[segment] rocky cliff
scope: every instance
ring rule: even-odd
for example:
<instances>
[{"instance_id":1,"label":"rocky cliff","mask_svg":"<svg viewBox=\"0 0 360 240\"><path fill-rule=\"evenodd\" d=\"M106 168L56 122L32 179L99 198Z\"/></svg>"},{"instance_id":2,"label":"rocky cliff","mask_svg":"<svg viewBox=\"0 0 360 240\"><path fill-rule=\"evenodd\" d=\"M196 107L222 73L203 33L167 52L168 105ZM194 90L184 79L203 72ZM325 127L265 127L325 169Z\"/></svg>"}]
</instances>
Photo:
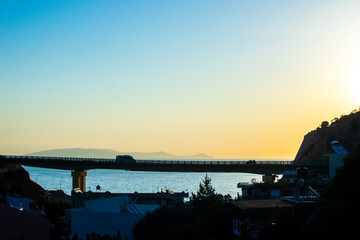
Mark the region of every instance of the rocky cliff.
<instances>
[{"instance_id":1,"label":"rocky cliff","mask_svg":"<svg viewBox=\"0 0 360 240\"><path fill-rule=\"evenodd\" d=\"M303 141L296 156L295 161L317 161L322 159L322 155L326 153L332 153L330 145L330 141L338 141L350 152L354 150L360 146L360 111L355 111L348 115L344 115L339 118L334 118L331 122L331 124L326 121L322 122L320 126L315 130L310 132L305 136Z\"/></svg>"},{"instance_id":2,"label":"rocky cliff","mask_svg":"<svg viewBox=\"0 0 360 240\"><path fill-rule=\"evenodd\" d=\"M8 193L12 194L16 193L34 200L38 199L45 191L41 186L34 182L29 178L29 174L23 167L19 165L15 165L5 164L0 163L0 194L4 196Z\"/></svg>"}]
</instances>

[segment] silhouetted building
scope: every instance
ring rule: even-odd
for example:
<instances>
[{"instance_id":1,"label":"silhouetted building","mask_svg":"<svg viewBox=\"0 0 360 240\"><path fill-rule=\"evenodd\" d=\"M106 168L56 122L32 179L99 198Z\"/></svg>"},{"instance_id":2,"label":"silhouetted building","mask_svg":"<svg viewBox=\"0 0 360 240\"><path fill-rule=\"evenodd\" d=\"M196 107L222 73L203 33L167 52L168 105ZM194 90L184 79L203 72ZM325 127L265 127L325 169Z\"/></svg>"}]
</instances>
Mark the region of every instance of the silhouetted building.
<instances>
[{"instance_id":1,"label":"silhouetted building","mask_svg":"<svg viewBox=\"0 0 360 240\"><path fill-rule=\"evenodd\" d=\"M333 179L336 174L336 170L341 167L343 166L343 159L348 155L348 151L337 141L334 141L330 142L333 153L325 154L322 155L329 158L329 177Z\"/></svg>"},{"instance_id":2,"label":"silhouetted building","mask_svg":"<svg viewBox=\"0 0 360 240\"><path fill-rule=\"evenodd\" d=\"M42 217L33 215L2 203L0 203L0 239L31 239L46 240L50 239L50 222Z\"/></svg>"},{"instance_id":3,"label":"silhouetted building","mask_svg":"<svg viewBox=\"0 0 360 240\"><path fill-rule=\"evenodd\" d=\"M71 232L72 236L76 235L80 238L86 239L86 234L90 234L94 232L101 235L109 234L112 236L116 236L118 231L120 231L122 238L132 239L132 229L135 223L144 217L147 212L152 211L159 207L159 205L129 204L130 200L127 195L122 196L107 198L92 200L86 200L84 208L73 209L69 210L71 215Z\"/></svg>"},{"instance_id":4,"label":"silhouetted building","mask_svg":"<svg viewBox=\"0 0 360 240\"><path fill-rule=\"evenodd\" d=\"M71 225L71 233L73 237L75 234L80 238L86 239L86 234L96 233L101 235L108 234L112 236L116 236L119 230L122 238L132 239L132 229L136 222L143 218L147 212L151 212L161 206L177 202L182 202L189 196L188 193L173 193L171 190L166 192L152 193L112 193L108 192L102 193L96 192L72 193L72 201L74 208L66 212L70 215Z\"/></svg>"},{"instance_id":5,"label":"silhouetted building","mask_svg":"<svg viewBox=\"0 0 360 240\"><path fill-rule=\"evenodd\" d=\"M34 202L35 201L28 199L30 198L26 198L19 196L11 196L8 194L7 193L6 200L6 204L11 206L19 210L30 212L30 204Z\"/></svg>"},{"instance_id":6,"label":"silhouetted building","mask_svg":"<svg viewBox=\"0 0 360 240\"><path fill-rule=\"evenodd\" d=\"M259 230L264 226L273 223L277 221L279 216L279 212L286 212L290 213L293 211L295 204L279 199L262 199L260 200L252 200L236 201L232 201L233 205L243 210L244 214L238 218L233 219L233 232L236 236L241 237L245 237L245 239L255 239L259 237Z\"/></svg>"},{"instance_id":7,"label":"silhouetted building","mask_svg":"<svg viewBox=\"0 0 360 240\"><path fill-rule=\"evenodd\" d=\"M72 192L71 199L73 208L80 208L85 206L85 201L98 199L122 196L129 196L131 203L143 204L166 205L177 202L183 202L185 198L189 198L189 194L184 192L172 192L170 189L165 192L151 193L122 193L100 192L90 192L92 191L81 193L83 192Z\"/></svg>"}]
</instances>

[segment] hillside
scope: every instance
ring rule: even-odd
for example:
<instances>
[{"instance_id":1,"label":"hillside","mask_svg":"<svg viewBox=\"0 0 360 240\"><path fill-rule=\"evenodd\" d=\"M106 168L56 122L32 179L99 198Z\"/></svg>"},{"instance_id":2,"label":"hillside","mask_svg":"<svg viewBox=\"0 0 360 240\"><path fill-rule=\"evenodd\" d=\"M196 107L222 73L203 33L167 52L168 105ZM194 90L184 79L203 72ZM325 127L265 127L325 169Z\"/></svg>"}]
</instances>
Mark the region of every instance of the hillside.
<instances>
[{"instance_id":1,"label":"hillside","mask_svg":"<svg viewBox=\"0 0 360 240\"><path fill-rule=\"evenodd\" d=\"M0 164L0 194L4 196L8 193L16 193L31 199L38 199L45 191L41 186L34 182L30 179L29 174L21 165Z\"/></svg>"},{"instance_id":2,"label":"hillside","mask_svg":"<svg viewBox=\"0 0 360 240\"><path fill-rule=\"evenodd\" d=\"M66 157L73 157L106 158L114 158L118 155L130 155L137 159L195 159L210 159L214 158L205 154L199 154L188 156L178 156L163 152L141 153L143 152L118 152L114 150L108 149L91 149L73 148L68 149L56 149L37 152L32 153L26 155L31 156L43 156Z\"/></svg>"},{"instance_id":3,"label":"hillside","mask_svg":"<svg viewBox=\"0 0 360 240\"><path fill-rule=\"evenodd\" d=\"M326 121L322 122L320 126L317 129L310 132L305 136L303 141L296 156L295 161L316 161L322 159L322 154L331 153L331 149L330 144L331 141L339 141L350 152L356 149L360 144L360 111L355 110L348 115L344 115L339 118L334 118L331 122L331 124Z\"/></svg>"}]
</instances>

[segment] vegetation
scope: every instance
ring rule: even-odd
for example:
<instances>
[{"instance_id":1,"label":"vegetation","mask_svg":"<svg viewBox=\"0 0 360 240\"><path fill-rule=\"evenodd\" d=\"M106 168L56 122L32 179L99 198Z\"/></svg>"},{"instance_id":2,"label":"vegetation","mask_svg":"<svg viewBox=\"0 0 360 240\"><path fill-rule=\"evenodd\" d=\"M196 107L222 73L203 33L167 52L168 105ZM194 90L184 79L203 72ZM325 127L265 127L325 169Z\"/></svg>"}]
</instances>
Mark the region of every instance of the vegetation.
<instances>
[{"instance_id":1,"label":"vegetation","mask_svg":"<svg viewBox=\"0 0 360 240\"><path fill-rule=\"evenodd\" d=\"M232 232L232 224L233 218L237 217L242 214L241 210L232 205L229 201L230 197L217 194L211 184L211 179L206 175L205 179L200 183L198 192L195 194L193 193L188 204L179 204L168 206L163 206L145 216L145 218L137 223L134 228L134 235L135 239L236 239Z\"/></svg>"},{"instance_id":2,"label":"vegetation","mask_svg":"<svg viewBox=\"0 0 360 240\"><path fill-rule=\"evenodd\" d=\"M360 182L358 175L358 169L360 169L360 147L359 147L344 159L344 166L338 170L337 174L333 180L332 184L327 194L327 202L319 211L316 216L313 223L313 231L319 236L324 236L324 238L329 238L349 236L357 233L357 225L358 221L353 219L360 215L360 207L358 203L360 195L358 190Z\"/></svg>"},{"instance_id":3,"label":"vegetation","mask_svg":"<svg viewBox=\"0 0 360 240\"><path fill-rule=\"evenodd\" d=\"M62 200L58 200L51 198L50 194L46 191L34 202L35 208L36 208L42 211L43 209L45 217L50 220L54 221L61 219L59 218L65 215L65 210L71 208L71 203L67 201Z\"/></svg>"},{"instance_id":4,"label":"vegetation","mask_svg":"<svg viewBox=\"0 0 360 240\"><path fill-rule=\"evenodd\" d=\"M303 206L299 205L292 214L280 214L276 225L265 227L262 233L262 239L289 239L289 235L293 239L342 239L357 234L358 230L358 222L356 218L360 213L360 207L358 203L360 195L358 188L360 181L358 174L358 169L360 169L360 146L355 151L348 155L344 160L344 166L338 170L337 174L323 196L325 201L322 205L316 206Z\"/></svg>"},{"instance_id":5,"label":"vegetation","mask_svg":"<svg viewBox=\"0 0 360 240\"><path fill-rule=\"evenodd\" d=\"M295 158L295 161L322 161L324 153L331 153L332 151L330 142L335 141L339 142L350 152L355 150L360 144L360 111L356 110L347 115L343 115L338 118L334 118L330 123L327 121L323 121L315 131L312 131L305 135L303 142Z\"/></svg>"},{"instance_id":6,"label":"vegetation","mask_svg":"<svg viewBox=\"0 0 360 240\"><path fill-rule=\"evenodd\" d=\"M211 179L206 175L203 181L199 185L199 189L196 194L192 193L191 199L191 203L193 204L195 208L202 211L206 211L209 208L213 206L211 205L225 203L232 199L230 195L221 196L223 195L221 195L216 193L215 189L211 184Z\"/></svg>"},{"instance_id":7,"label":"vegetation","mask_svg":"<svg viewBox=\"0 0 360 240\"><path fill-rule=\"evenodd\" d=\"M119 229L116 236L112 236L109 234L99 235L101 234L97 233L94 232L90 234L86 234L86 240L122 240L121 235ZM79 240L79 237L75 234L72 239L75 240ZM126 237L125 239L127 239Z\"/></svg>"},{"instance_id":8,"label":"vegetation","mask_svg":"<svg viewBox=\"0 0 360 240\"><path fill-rule=\"evenodd\" d=\"M320 126L320 127L317 128L318 131L324 130L334 124L340 123L344 121L350 120L350 126L353 131L357 131L357 120L356 115L360 113L360 106L359 109L355 109L348 115L341 115L340 118L333 118L335 119L331 120L331 124L327 121L323 121Z\"/></svg>"},{"instance_id":9,"label":"vegetation","mask_svg":"<svg viewBox=\"0 0 360 240\"><path fill-rule=\"evenodd\" d=\"M357 217L360 213L360 207L358 203L360 196L358 189L360 182L358 175L358 169L360 169L360 147L344 159L344 166L338 170L337 174L333 181L323 194L324 202L319 205L298 205L291 211L284 211L264 212L258 211L255 216L264 223L260 231L260 235L259 239L274 239L278 240L285 239L341 239L347 236L355 235L357 232L357 221L353 219ZM153 212L146 215L144 219L137 224L134 229L134 233L135 239L239 239L234 236L232 232L232 221L234 218L239 219L246 219L246 214L228 202L230 198L217 194L211 184L211 179L206 176L204 180L200 183L198 192L192 195L188 204L181 204L170 206L163 206ZM241 239L247 239L245 234Z\"/></svg>"},{"instance_id":10,"label":"vegetation","mask_svg":"<svg viewBox=\"0 0 360 240\"><path fill-rule=\"evenodd\" d=\"M7 164L0 164L0 193L2 196L6 196L8 192L11 196L11 194L16 194L33 199L37 199L39 195L41 195L45 190L39 185L30 180L29 175L22 166Z\"/></svg>"}]
</instances>

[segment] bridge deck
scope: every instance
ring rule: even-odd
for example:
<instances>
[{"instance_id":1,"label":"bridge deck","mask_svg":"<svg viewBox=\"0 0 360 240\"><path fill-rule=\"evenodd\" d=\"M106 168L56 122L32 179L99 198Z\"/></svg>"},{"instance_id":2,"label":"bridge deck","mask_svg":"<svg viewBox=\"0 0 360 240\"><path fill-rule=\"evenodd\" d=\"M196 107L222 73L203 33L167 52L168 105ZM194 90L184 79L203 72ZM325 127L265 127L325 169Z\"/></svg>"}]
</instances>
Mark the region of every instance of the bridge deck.
<instances>
[{"instance_id":1,"label":"bridge deck","mask_svg":"<svg viewBox=\"0 0 360 240\"><path fill-rule=\"evenodd\" d=\"M245 161L206 161L184 160L137 160L136 163L127 163L119 162L114 159L90 158L56 157L32 156L25 156L3 155L0 158L0 162L14 164L37 167L71 170L109 169L121 169L133 171L155 171L178 172L241 172L263 174L279 174L285 171L296 170L297 167L301 166L305 166L317 169L320 168L325 168L328 166L326 163L312 162L301 163L292 161L257 161L253 162Z\"/></svg>"}]
</instances>

